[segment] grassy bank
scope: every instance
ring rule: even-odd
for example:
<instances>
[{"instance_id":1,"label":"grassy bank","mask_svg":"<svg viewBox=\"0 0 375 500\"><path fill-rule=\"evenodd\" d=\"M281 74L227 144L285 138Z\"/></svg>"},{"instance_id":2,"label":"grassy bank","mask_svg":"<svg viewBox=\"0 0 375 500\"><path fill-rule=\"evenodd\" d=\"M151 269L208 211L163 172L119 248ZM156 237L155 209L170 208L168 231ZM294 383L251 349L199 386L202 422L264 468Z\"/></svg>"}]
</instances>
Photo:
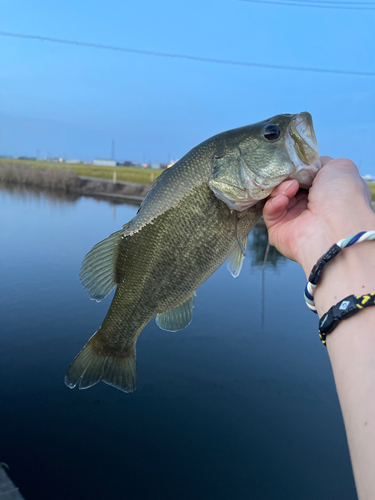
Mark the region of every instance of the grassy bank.
<instances>
[{"instance_id":1,"label":"grassy bank","mask_svg":"<svg viewBox=\"0 0 375 500\"><path fill-rule=\"evenodd\" d=\"M143 184L151 184L160 175L163 170L126 167L108 167L80 164L71 164L37 161L10 159L0 159L0 167L11 167L42 170L43 169L49 169L69 171L81 176L95 177L100 178L112 179L114 170L116 170L117 180L140 183Z\"/></svg>"},{"instance_id":2,"label":"grassy bank","mask_svg":"<svg viewBox=\"0 0 375 500\"><path fill-rule=\"evenodd\" d=\"M367 183L370 190L372 200L375 201L375 183L371 182L372 183Z\"/></svg>"},{"instance_id":3,"label":"grassy bank","mask_svg":"<svg viewBox=\"0 0 375 500\"><path fill-rule=\"evenodd\" d=\"M36 187L61 191L67 193L75 190L79 184L79 179L75 173L71 171L63 169L33 168L24 165L12 164L0 161L0 183L30 187Z\"/></svg>"}]
</instances>

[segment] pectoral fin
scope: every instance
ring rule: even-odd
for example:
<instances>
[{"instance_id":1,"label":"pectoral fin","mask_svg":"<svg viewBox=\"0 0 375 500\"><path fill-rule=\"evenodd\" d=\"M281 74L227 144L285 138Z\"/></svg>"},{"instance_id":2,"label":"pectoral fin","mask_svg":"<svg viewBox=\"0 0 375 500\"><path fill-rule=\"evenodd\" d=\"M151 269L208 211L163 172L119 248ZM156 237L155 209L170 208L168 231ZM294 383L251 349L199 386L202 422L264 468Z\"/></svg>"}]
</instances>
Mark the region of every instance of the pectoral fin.
<instances>
[{"instance_id":1,"label":"pectoral fin","mask_svg":"<svg viewBox=\"0 0 375 500\"><path fill-rule=\"evenodd\" d=\"M246 248L248 235L247 235L241 239L237 234L238 245L235 249L230 256L228 260L227 267L233 277L238 277L242 268L243 263L246 252Z\"/></svg>"},{"instance_id":2,"label":"pectoral fin","mask_svg":"<svg viewBox=\"0 0 375 500\"><path fill-rule=\"evenodd\" d=\"M238 243L243 256L243 258L246 254L246 248L247 240L247 236L243 238L243 242L241 239L238 234L238 225L237 212L233 210L232 213L232 217L236 235L237 241Z\"/></svg>"},{"instance_id":3,"label":"pectoral fin","mask_svg":"<svg viewBox=\"0 0 375 500\"><path fill-rule=\"evenodd\" d=\"M184 328L189 325L192 320L193 310L195 302L195 292L185 301L181 304L174 308L164 313L157 314L156 318L156 322L159 327L164 330L171 331L177 331Z\"/></svg>"},{"instance_id":4,"label":"pectoral fin","mask_svg":"<svg viewBox=\"0 0 375 500\"><path fill-rule=\"evenodd\" d=\"M91 250L85 257L82 263L80 274L80 279L85 289L88 293L91 299L99 302L107 296L116 285L116 263L118 255L118 246L124 235L124 231L130 223L128 223L120 230L114 233L94 246Z\"/></svg>"}]
</instances>

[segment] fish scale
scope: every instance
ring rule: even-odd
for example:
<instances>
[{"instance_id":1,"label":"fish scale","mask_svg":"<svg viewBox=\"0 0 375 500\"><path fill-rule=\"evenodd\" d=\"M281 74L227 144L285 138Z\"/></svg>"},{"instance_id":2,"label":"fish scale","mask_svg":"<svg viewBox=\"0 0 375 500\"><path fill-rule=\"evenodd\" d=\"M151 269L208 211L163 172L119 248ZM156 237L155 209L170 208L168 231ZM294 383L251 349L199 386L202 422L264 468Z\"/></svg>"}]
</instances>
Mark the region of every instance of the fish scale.
<instances>
[{"instance_id":1,"label":"fish scale","mask_svg":"<svg viewBox=\"0 0 375 500\"><path fill-rule=\"evenodd\" d=\"M164 215L145 227L143 231L122 239L117 264L117 273L120 279L113 301L97 338L109 346L115 341L117 350L122 341L126 345L134 343L144 326L158 313L166 312L186 300L216 269L222 265L237 245L235 231L231 215L225 204L216 198L207 186L202 185L184 198L176 211L168 210ZM241 236L247 235L251 228L261 215L261 205L255 210L250 210L241 217L238 231ZM182 251L171 254L170 249L180 247ZM143 276L143 280L139 280L139 276ZM194 199L194 206L189 210L192 205ZM217 237L219 231L221 236Z\"/></svg>"}]
</instances>

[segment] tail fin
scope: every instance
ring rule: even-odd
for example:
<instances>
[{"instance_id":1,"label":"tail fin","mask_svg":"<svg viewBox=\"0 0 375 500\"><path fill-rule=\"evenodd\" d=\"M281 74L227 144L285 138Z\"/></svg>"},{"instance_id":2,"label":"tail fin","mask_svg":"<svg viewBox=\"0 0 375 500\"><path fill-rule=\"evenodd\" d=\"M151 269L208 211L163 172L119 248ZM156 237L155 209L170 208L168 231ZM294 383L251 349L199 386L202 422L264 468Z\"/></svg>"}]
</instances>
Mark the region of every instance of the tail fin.
<instances>
[{"instance_id":1,"label":"tail fin","mask_svg":"<svg viewBox=\"0 0 375 500\"><path fill-rule=\"evenodd\" d=\"M94 347L94 335L74 359L71 364L65 376L64 382L69 388L73 388L78 384L79 389L86 389L93 386L101 380L104 382L125 392L131 392L135 390L136 386L136 357L135 344L126 356L101 356L96 353Z\"/></svg>"}]
</instances>

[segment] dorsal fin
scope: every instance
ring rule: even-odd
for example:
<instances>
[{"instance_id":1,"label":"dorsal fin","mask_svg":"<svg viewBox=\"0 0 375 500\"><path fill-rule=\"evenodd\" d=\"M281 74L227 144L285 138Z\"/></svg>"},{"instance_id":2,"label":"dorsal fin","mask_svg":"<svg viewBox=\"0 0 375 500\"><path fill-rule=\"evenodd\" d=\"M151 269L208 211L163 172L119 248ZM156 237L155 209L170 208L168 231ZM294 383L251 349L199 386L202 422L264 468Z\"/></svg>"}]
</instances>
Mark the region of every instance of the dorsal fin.
<instances>
[{"instance_id":1,"label":"dorsal fin","mask_svg":"<svg viewBox=\"0 0 375 500\"><path fill-rule=\"evenodd\" d=\"M195 302L195 292L189 298L182 303L176 307L168 311L161 313L156 316L156 322L159 327L164 330L171 331L177 331L184 328L189 325L192 320L193 310Z\"/></svg>"},{"instance_id":2,"label":"dorsal fin","mask_svg":"<svg viewBox=\"0 0 375 500\"><path fill-rule=\"evenodd\" d=\"M99 302L109 294L116 284L116 264L118 253L118 246L124 235L124 232L131 223L127 223L122 229L112 234L107 238L95 245L85 257L82 263L80 274L80 279L84 287L91 299Z\"/></svg>"}]
</instances>

